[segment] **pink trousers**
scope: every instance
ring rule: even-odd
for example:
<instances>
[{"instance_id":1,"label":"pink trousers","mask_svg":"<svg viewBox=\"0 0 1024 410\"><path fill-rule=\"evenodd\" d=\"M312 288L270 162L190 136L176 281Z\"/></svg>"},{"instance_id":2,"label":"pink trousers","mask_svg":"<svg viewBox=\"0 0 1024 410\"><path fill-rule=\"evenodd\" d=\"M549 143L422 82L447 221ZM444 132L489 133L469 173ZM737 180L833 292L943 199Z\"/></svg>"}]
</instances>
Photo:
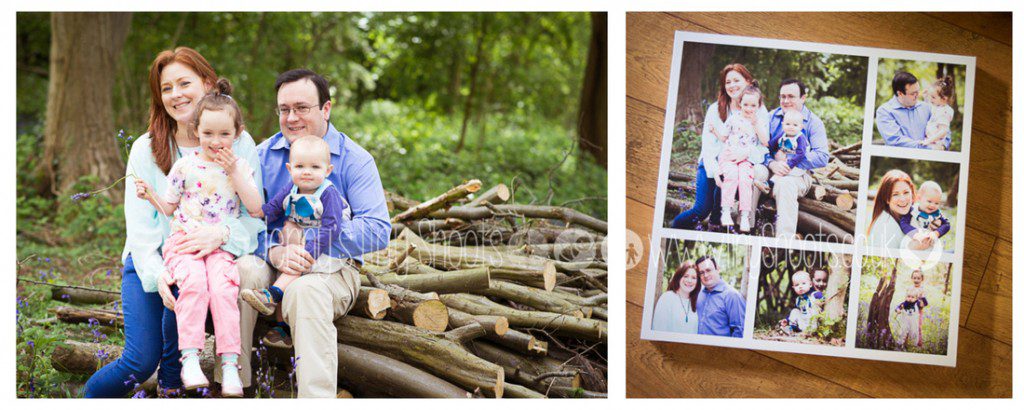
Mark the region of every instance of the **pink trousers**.
<instances>
[{"instance_id":1,"label":"pink trousers","mask_svg":"<svg viewBox=\"0 0 1024 410\"><path fill-rule=\"evenodd\" d=\"M745 159L737 162L721 159L719 162L719 168L723 178L721 205L723 209L729 209L734 206L737 189L739 193L739 211L750 211L752 208L753 172L753 164Z\"/></svg>"},{"instance_id":2,"label":"pink trousers","mask_svg":"<svg viewBox=\"0 0 1024 410\"><path fill-rule=\"evenodd\" d=\"M206 315L208 310L211 312L214 324L217 354L239 354L241 349L240 336L240 316L238 304L239 284L239 274L232 254L219 249L202 258L196 258L195 254L183 254L176 251L184 237L184 233L176 232L169 237L164 246L163 254L166 266L175 280L180 292L175 303L179 349L195 348L200 350L204 348Z\"/></svg>"}]
</instances>

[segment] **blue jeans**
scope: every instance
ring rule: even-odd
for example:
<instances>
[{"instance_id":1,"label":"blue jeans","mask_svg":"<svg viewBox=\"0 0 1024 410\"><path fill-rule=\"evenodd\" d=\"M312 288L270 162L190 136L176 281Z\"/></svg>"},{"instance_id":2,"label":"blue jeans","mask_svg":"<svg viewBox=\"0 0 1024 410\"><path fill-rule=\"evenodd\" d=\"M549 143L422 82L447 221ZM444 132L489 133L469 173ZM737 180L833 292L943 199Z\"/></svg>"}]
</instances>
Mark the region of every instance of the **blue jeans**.
<instances>
[{"instance_id":1,"label":"blue jeans","mask_svg":"<svg viewBox=\"0 0 1024 410\"><path fill-rule=\"evenodd\" d=\"M682 212L674 218L671 224L671 228L680 229L693 229L697 224L705 219L712 214L720 215L721 191L715 183L713 178L708 178L706 170L702 161L698 165L695 181L696 179L695 199L694 203L690 209Z\"/></svg>"},{"instance_id":2,"label":"blue jeans","mask_svg":"<svg viewBox=\"0 0 1024 410\"><path fill-rule=\"evenodd\" d=\"M153 373L159 364L158 384L162 388L179 388L183 385L180 376L181 366L179 361L180 355L177 344L177 331L173 312L166 310L158 293L147 293L143 289L130 255L126 260L122 275L121 295L124 318L125 345L122 355L117 360L108 364L95 373L85 385L84 394L85 398L122 398L132 391L135 383L144 383Z\"/></svg>"}]
</instances>

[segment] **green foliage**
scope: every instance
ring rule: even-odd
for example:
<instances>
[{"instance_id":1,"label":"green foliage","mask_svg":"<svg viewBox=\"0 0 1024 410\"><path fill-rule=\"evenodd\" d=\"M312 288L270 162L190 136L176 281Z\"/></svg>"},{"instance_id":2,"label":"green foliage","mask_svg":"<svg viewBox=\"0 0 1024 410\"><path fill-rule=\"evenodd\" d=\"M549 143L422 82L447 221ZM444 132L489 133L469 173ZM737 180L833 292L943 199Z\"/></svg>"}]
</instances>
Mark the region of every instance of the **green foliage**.
<instances>
[{"instance_id":1,"label":"green foliage","mask_svg":"<svg viewBox=\"0 0 1024 410\"><path fill-rule=\"evenodd\" d=\"M889 101L894 95L892 88L892 80L896 72L901 71L909 72L918 78L922 92L937 80L939 72L946 72L940 69L952 70L955 86L954 94L956 99L949 104L954 108L954 117L950 124L951 140L950 151L960 151L962 142L963 114L964 95L966 80L966 66L921 61L880 58L878 62L875 103L876 108ZM877 127L873 127L875 144L884 144L884 140L878 132ZM922 95L918 100L927 102Z\"/></svg>"},{"instance_id":2,"label":"green foliage","mask_svg":"<svg viewBox=\"0 0 1024 410\"><path fill-rule=\"evenodd\" d=\"M863 119L864 109L863 104L857 104L853 98L838 98L830 96L825 96L820 98L808 99L806 103L807 107L820 118L824 125L829 141L833 141L843 146L850 145L863 139Z\"/></svg>"},{"instance_id":3,"label":"green foliage","mask_svg":"<svg viewBox=\"0 0 1024 410\"><path fill-rule=\"evenodd\" d=\"M733 63L741 63L747 68L758 82L764 94L766 104L770 109L779 106L778 96L781 82L789 77L802 80L809 89L807 100L808 104L813 100L831 97L847 100L858 106L863 107L866 86L868 58L864 57L822 53L739 46L715 45L710 63L704 71L701 94L706 101L712 102L717 99L717 83L720 70L727 65ZM860 113L857 118L864 118ZM818 115L823 114L815 110Z\"/></svg>"},{"instance_id":4,"label":"green foliage","mask_svg":"<svg viewBox=\"0 0 1024 410\"><path fill-rule=\"evenodd\" d=\"M556 123L540 120L521 125L496 115L489 129L480 137L469 140L465 149L457 153L452 152L451 145L458 138L460 123L444 116L387 101L374 101L365 104L363 110L336 124L351 131L348 135L365 147L375 158L385 188L411 198L425 199L438 195L448 188L471 178L480 178L486 187L502 182L515 189L515 203L549 203L548 195L553 192L550 203L556 205L579 199L591 198L570 204L573 208L604 219L607 211L607 172L575 151L575 144Z\"/></svg>"},{"instance_id":5,"label":"green foliage","mask_svg":"<svg viewBox=\"0 0 1024 410\"><path fill-rule=\"evenodd\" d=\"M721 280L730 286L744 294L746 290L741 288L742 276L745 272L748 264L747 257L749 247L730 244L722 244L700 241L680 241L666 238L667 247L661 255L666 258L661 291L666 290L669 282L677 269L685 261L696 262L697 259L703 256L712 256L717 263Z\"/></svg>"}]
</instances>

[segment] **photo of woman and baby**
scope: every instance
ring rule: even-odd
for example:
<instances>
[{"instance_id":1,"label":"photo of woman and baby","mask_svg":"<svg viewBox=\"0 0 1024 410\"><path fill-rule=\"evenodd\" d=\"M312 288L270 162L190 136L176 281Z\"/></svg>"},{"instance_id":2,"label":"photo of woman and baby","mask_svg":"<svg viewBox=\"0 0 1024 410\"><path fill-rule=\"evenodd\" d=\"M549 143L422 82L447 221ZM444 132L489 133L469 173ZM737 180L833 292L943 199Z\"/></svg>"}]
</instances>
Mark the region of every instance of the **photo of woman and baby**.
<instances>
[{"instance_id":1,"label":"photo of woman and baby","mask_svg":"<svg viewBox=\"0 0 1024 410\"><path fill-rule=\"evenodd\" d=\"M932 251L953 253L955 248L957 205L960 165L941 162L880 157L873 157L871 161L865 241L866 246L881 248L896 248L927 252Z\"/></svg>"},{"instance_id":2,"label":"photo of woman and baby","mask_svg":"<svg viewBox=\"0 0 1024 410\"><path fill-rule=\"evenodd\" d=\"M859 177L859 153L862 136L868 57L703 43L687 43L682 60L663 226L677 229L731 233L845 243L853 243L856 181ZM854 162L845 163L837 155L856 156Z\"/></svg>"}]
</instances>

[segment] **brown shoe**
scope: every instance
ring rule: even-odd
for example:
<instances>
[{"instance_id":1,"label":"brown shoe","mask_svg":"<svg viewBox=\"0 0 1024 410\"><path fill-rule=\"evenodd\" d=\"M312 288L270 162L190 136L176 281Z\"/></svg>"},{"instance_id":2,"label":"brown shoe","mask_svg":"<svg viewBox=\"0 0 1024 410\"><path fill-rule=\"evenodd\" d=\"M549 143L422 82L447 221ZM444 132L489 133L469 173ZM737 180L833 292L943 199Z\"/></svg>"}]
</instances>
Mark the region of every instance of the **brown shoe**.
<instances>
[{"instance_id":1,"label":"brown shoe","mask_svg":"<svg viewBox=\"0 0 1024 410\"><path fill-rule=\"evenodd\" d=\"M240 294L241 298L262 315L269 315L273 314L276 308L277 304L274 302L269 290L265 289L254 290L252 289L243 289Z\"/></svg>"},{"instance_id":2,"label":"brown shoe","mask_svg":"<svg viewBox=\"0 0 1024 410\"><path fill-rule=\"evenodd\" d=\"M283 328L279 326L275 326L269 330L265 336L261 339L264 345L284 349L291 349L293 346L292 339L289 332L288 332Z\"/></svg>"}]
</instances>

